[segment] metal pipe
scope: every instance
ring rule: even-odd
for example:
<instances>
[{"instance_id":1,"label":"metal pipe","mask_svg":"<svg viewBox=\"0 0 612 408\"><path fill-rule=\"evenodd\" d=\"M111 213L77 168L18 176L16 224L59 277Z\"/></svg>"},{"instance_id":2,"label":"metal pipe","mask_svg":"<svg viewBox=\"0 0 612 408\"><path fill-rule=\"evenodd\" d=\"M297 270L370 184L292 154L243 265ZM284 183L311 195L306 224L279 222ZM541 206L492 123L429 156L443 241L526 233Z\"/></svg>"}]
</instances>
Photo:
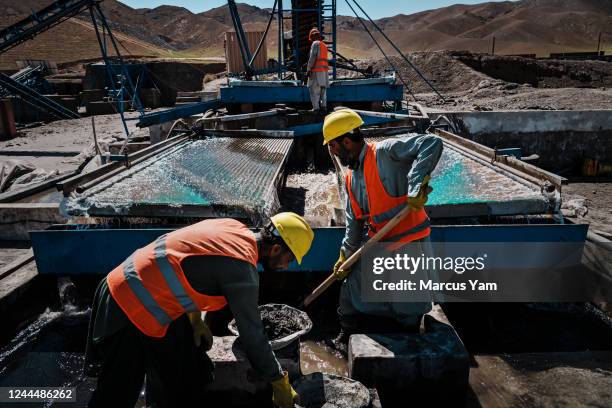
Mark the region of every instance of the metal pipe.
<instances>
[{"instance_id":1,"label":"metal pipe","mask_svg":"<svg viewBox=\"0 0 612 408\"><path fill-rule=\"evenodd\" d=\"M116 175L126 170L126 167L119 167L88 182L82 185L77 186L76 189L77 193L82 193L87 190ZM160 153L157 151L153 151L148 154L138 158L131 163L131 165L134 165L144 161ZM165 147L167 149L174 147L186 141L187 140L182 139L170 144Z\"/></svg>"},{"instance_id":2,"label":"metal pipe","mask_svg":"<svg viewBox=\"0 0 612 408\"><path fill-rule=\"evenodd\" d=\"M116 42L115 38L107 21L100 7L99 3L95 6L98 11L101 20L103 25L106 29L120 64L123 72L127 79L130 88L128 91L133 91L133 99L137 106L136 107L142 115L144 114L144 110L138 96L136 87L133 84L129 73L125 67L123 59Z\"/></svg>"},{"instance_id":3,"label":"metal pipe","mask_svg":"<svg viewBox=\"0 0 612 408\"><path fill-rule=\"evenodd\" d=\"M100 35L98 25L93 6L90 9L90 14L98 42L100 46L103 56L104 61L106 66L107 72L110 78L111 87L114 94L116 91L115 84L114 82L112 66L109 58ZM120 108L119 111L122 122L123 127L126 135L126 140L129 139L129 132L122 107L122 101L118 102ZM115 49L120 59L120 62L122 62L118 49ZM102 13L100 9L98 9L98 13ZM102 26L105 27L104 23ZM114 45L114 39L113 42Z\"/></svg>"},{"instance_id":4,"label":"metal pipe","mask_svg":"<svg viewBox=\"0 0 612 408\"><path fill-rule=\"evenodd\" d=\"M122 164L118 162L110 162L87 173L77 175L67 178L61 182L57 182L56 186L58 190L63 192L64 196L68 196L78 183L90 181L108 172L112 171ZM129 155L129 159L135 160L151 152L158 152L169 147L167 146L177 140L183 140L187 138L185 135L178 135L169 139L168 139L144 149L140 150Z\"/></svg>"},{"instance_id":5,"label":"metal pipe","mask_svg":"<svg viewBox=\"0 0 612 408\"><path fill-rule=\"evenodd\" d=\"M281 80L282 70L282 65L284 64L284 60L282 60L282 40L284 33L282 32L283 12L283 7L282 0L278 0L278 53L277 57L278 69L278 79Z\"/></svg>"},{"instance_id":6,"label":"metal pipe","mask_svg":"<svg viewBox=\"0 0 612 408\"><path fill-rule=\"evenodd\" d=\"M245 36L240 18L235 1L233 0L228 0L228 5L230 13L236 34L240 49L244 67L247 72L247 76L250 76L250 67L249 62L251 59L250 51L248 47L248 43Z\"/></svg>"},{"instance_id":7,"label":"metal pipe","mask_svg":"<svg viewBox=\"0 0 612 408\"><path fill-rule=\"evenodd\" d=\"M249 62L248 66L252 69L252 68L254 61L258 55L263 44L264 43L270 28L272 20L273 20L276 7L277 3L278 0L275 0L266 28L263 35L252 56Z\"/></svg>"}]
</instances>

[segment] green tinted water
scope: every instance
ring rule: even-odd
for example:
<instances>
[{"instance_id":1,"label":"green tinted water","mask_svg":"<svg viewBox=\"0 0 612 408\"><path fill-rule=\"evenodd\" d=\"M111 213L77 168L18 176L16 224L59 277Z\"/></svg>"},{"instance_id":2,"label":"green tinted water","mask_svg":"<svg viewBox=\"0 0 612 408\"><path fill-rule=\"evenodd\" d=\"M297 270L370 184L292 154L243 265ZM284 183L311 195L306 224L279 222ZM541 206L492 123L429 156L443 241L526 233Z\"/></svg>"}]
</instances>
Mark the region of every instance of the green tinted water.
<instances>
[{"instance_id":1,"label":"green tinted water","mask_svg":"<svg viewBox=\"0 0 612 408\"><path fill-rule=\"evenodd\" d=\"M279 169L292 143L290 139L276 140L241 139L219 138L193 141L181 146L170 150L130 169L90 190L83 196L71 199L67 207L71 213L85 213L92 208L104 208L111 212L121 213L133 206L162 205L179 207L184 205L219 206L241 206L252 209L278 205L275 190L272 185Z\"/></svg>"}]
</instances>

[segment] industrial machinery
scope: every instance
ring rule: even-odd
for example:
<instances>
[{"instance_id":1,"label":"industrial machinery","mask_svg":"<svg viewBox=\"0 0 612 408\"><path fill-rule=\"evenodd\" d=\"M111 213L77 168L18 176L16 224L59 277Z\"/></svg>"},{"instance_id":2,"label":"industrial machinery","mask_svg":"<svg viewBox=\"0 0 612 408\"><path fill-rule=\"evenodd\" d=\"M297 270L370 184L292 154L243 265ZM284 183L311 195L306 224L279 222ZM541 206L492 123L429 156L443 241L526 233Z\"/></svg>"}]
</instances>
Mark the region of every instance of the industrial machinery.
<instances>
[{"instance_id":1,"label":"industrial machinery","mask_svg":"<svg viewBox=\"0 0 612 408\"><path fill-rule=\"evenodd\" d=\"M29 197L19 196L29 203L52 203L69 222L29 231L39 278L68 277L77 283L96 280L123 262L130 254L170 231L206 218L233 217L256 230L278 209L307 213L309 189L336 199L335 205L326 200L320 206L334 216L315 227L312 247L299 266L297 262L262 285L280 288L283 295L294 292L307 293L307 287L315 287L321 275L328 274L337 257L345 232L344 211L345 199L344 170L322 145L323 115L303 109L309 102L303 67L308 55L307 32L315 25L323 33L333 53L329 107L349 106L357 110L365 122L362 130L368 140L378 141L402 136L410 132L437 134L444 142L443 154L430 182L433 190L426 208L432 222L431 239L434 243L572 243L584 244L589 226L566 223L560 211L562 186L567 180L521 160L521 151L492 149L459 136L453 121L441 115L433 118L420 104L406 102L404 92L410 93L409 84L399 75L376 76L359 70L337 52L336 23L336 0L291 0L290 8L284 8L283 0L275 0L262 41L254 47L248 44L235 1L228 2L244 69L240 74L230 77L216 99L139 115L138 126L149 128L159 141L129 154L113 156L102 166L58 181L46 191L34 190ZM435 357L438 349L460 357L463 369L452 374L453 381L460 383L462 394L468 383L468 355L454 328L448 327L458 351L447 351L448 344L421 352L427 356L418 362L418 370L432 374L454 363ZM275 62L261 71L252 65L276 15L278 27L278 52ZM90 8L92 16L100 11L97 0L65 1L56 2L65 5L50 22L57 21L80 7ZM354 11L360 10L372 24L358 18L368 33L370 27L380 30L355 0L346 0ZM288 186L289 177L306 179L314 174L322 176L309 185ZM229 382L248 382L235 374L236 359L225 365ZM343 78L341 73L351 68L363 78ZM302 203L301 209L286 208L291 200ZM403 371L386 370L398 377L411 377ZM231 343L223 353L233 359ZM108 69L121 68L104 58ZM218 374L225 364L217 364Z\"/></svg>"},{"instance_id":2,"label":"industrial machinery","mask_svg":"<svg viewBox=\"0 0 612 408\"><path fill-rule=\"evenodd\" d=\"M404 101L404 87L395 76L376 77L362 72L364 78L340 78L339 71L353 68L338 55L336 39L336 1L310 0L292 0L289 8L283 8L283 0L275 0L264 36L254 50L248 46L236 3L228 2L244 66L243 74L229 78L227 86L221 88L218 99L140 115L139 126L163 133L162 141L131 154L114 158L95 170L60 181L57 186L63 197L61 211L77 223L31 233L40 274L104 273L139 246L167 230L203 218L228 216L241 219L253 226L261 225L268 215L282 207L288 165L310 161L329 162L328 152L321 147L322 115L300 109L309 100L304 81L303 64L308 55L307 33L314 25L320 29L332 49L332 82L327 96L331 106L350 106L358 110L365 122L364 131L369 138L380 139L412 132L433 131L445 140L445 151L432 182L435 192L431 197L428 210L434 223L432 238L439 241L477 242L530 240L583 242L587 226L563 224L560 214L560 192L564 179L515 158L466 140L451 132L453 126L433 123L421 105ZM314 255L307 257L301 267L292 264L293 269L312 271L328 270L335 258L344 230L341 217L317 230ZM252 61L263 44L275 15L279 33L285 33L284 24L290 27L290 35L280 34L276 63L262 71L253 68ZM65 8L56 13L64 16L88 6L92 15L101 14L98 1L76 2L68 12L68 0ZM340 183L333 187L341 196L345 187ZM351 0L353 5L372 21L355 0ZM97 248L98 258L83 248ZM336 165L338 180L343 180L341 167Z\"/></svg>"},{"instance_id":3,"label":"industrial machinery","mask_svg":"<svg viewBox=\"0 0 612 408\"><path fill-rule=\"evenodd\" d=\"M85 11L89 12L109 78L110 90L110 96L119 101L130 100L132 105L142 113L144 113L131 77L124 63L115 38L100 6L101 0L57 0L41 10L35 11L31 15L0 31L0 53L4 52L81 13ZM27 79L23 74L14 78L0 73L0 87L7 93L19 97L26 103L34 108L46 111L58 119L67 119L76 118L80 116L28 86ZM123 105L118 103L120 116L123 123L125 132L129 136L124 116ZM109 46L115 55L111 56ZM110 46L107 42L107 36L110 41Z\"/></svg>"}]
</instances>

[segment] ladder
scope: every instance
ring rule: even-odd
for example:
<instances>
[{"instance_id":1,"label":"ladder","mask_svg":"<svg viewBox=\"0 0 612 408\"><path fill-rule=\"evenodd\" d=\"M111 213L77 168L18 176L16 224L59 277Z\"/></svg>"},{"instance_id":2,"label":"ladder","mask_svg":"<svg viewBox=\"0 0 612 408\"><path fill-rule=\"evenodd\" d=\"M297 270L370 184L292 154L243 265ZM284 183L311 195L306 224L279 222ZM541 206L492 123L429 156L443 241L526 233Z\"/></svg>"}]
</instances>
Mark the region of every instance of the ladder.
<instances>
[{"instance_id":1,"label":"ladder","mask_svg":"<svg viewBox=\"0 0 612 408\"><path fill-rule=\"evenodd\" d=\"M337 18L336 11L336 0L326 1L322 0L320 6L321 10L319 28L324 39L333 57L330 63L332 69L333 79L336 79L337 71L336 61L337 59L336 55L337 49L336 18Z\"/></svg>"}]
</instances>

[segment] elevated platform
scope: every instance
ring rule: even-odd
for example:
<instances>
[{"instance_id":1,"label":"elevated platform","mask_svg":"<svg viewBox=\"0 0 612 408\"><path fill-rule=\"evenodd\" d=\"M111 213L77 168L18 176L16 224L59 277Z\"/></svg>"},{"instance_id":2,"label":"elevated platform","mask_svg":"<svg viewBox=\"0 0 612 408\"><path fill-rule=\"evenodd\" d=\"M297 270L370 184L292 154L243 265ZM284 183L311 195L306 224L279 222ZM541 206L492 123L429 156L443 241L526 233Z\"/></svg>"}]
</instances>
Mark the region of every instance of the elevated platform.
<instances>
[{"instance_id":1,"label":"elevated platform","mask_svg":"<svg viewBox=\"0 0 612 408\"><path fill-rule=\"evenodd\" d=\"M221 101L226 104L274 104L278 103L289 104L310 103L309 91L305 85L301 85L301 81L260 81L230 80L228 86L220 89ZM395 77L382 77L378 78L358 79L348 79L331 81L327 94L328 103L380 102L387 101L392 101L400 103L403 99L403 86L395 83Z\"/></svg>"}]
</instances>

